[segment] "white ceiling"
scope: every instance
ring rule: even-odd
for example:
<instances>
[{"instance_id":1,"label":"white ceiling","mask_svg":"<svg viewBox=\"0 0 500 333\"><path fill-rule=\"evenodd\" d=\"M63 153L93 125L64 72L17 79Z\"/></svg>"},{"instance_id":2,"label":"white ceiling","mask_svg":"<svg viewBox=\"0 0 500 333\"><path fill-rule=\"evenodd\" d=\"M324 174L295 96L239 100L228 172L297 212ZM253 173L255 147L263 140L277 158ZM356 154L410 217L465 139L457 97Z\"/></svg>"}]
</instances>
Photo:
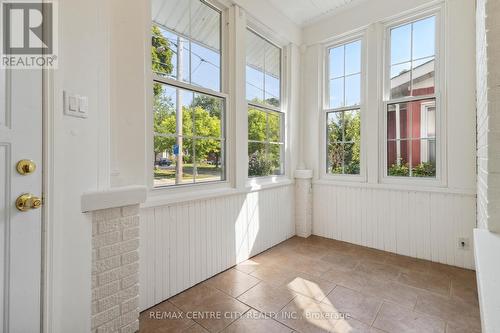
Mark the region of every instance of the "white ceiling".
<instances>
[{"instance_id":1,"label":"white ceiling","mask_svg":"<svg viewBox=\"0 0 500 333\"><path fill-rule=\"evenodd\" d=\"M359 0L267 0L274 6L281 11L295 23L301 26L305 25L323 17L330 15L340 8Z\"/></svg>"}]
</instances>

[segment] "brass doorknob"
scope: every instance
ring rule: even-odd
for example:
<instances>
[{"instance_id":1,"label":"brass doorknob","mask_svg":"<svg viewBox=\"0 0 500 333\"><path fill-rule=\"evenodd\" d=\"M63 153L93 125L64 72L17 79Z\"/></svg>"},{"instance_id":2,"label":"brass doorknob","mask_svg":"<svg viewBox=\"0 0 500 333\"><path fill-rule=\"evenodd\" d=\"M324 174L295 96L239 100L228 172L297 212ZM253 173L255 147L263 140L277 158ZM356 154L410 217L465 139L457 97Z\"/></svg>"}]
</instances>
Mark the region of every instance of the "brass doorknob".
<instances>
[{"instance_id":1,"label":"brass doorknob","mask_svg":"<svg viewBox=\"0 0 500 333\"><path fill-rule=\"evenodd\" d=\"M24 159L22 160L21 160L17 163L16 168L19 174L24 175L26 175L34 173L36 169L36 164L31 160Z\"/></svg>"},{"instance_id":2,"label":"brass doorknob","mask_svg":"<svg viewBox=\"0 0 500 333\"><path fill-rule=\"evenodd\" d=\"M23 211L24 212L33 209L37 209L41 207L42 205L42 199L38 197L28 193L24 194L23 194L17 198L16 203L16 207L19 211Z\"/></svg>"}]
</instances>

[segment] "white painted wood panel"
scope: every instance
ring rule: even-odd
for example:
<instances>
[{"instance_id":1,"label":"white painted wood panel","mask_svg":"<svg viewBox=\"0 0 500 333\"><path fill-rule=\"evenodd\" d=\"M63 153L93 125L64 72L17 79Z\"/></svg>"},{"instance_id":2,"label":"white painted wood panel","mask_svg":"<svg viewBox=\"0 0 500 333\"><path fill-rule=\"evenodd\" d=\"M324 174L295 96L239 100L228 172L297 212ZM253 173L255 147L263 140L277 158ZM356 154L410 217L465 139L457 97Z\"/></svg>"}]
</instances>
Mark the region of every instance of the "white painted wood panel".
<instances>
[{"instance_id":1,"label":"white painted wood panel","mask_svg":"<svg viewBox=\"0 0 500 333\"><path fill-rule=\"evenodd\" d=\"M140 281L140 309L144 310L168 298L273 246L295 235L294 210L294 185L243 194L206 199L166 206L141 209Z\"/></svg>"},{"instance_id":2,"label":"white painted wood panel","mask_svg":"<svg viewBox=\"0 0 500 333\"><path fill-rule=\"evenodd\" d=\"M472 242L475 225L475 196L467 194L381 189L362 187L316 184L313 190L313 234L399 254L466 268L474 269L474 263ZM462 237L468 238L471 243L467 250L458 249L458 240Z\"/></svg>"}]
</instances>

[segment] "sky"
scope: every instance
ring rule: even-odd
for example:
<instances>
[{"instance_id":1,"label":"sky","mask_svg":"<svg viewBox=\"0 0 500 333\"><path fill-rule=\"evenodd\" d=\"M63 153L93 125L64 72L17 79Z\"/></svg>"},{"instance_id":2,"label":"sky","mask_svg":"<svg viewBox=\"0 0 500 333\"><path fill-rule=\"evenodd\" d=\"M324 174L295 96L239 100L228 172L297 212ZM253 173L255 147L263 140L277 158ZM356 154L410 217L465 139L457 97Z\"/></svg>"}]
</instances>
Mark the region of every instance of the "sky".
<instances>
[{"instance_id":1,"label":"sky","mask_svg":"<svg viewBox=\"0 0 500 333\"><path fill-rule=\"evenodd\" d=\"M391 77L396 76L402 72L407 71L433 59L435 52L435 30L436 18L434 16L391 29ZM347 106L355 106L360 104L361 78L361 41L358 40L353 42L330 49L329 56L329 66L330 108L337 108Z\"/></svg>"},{"instance_id":2,"label":"sky","mask_svg":"<svg viewBox=\"0 0 500 333\"><path fill-rule=\"evenodd\" d=\"M184 46L183 81L189 83L216 91L220 91L220 51L215 50L205 47L199 43L183 39ZM280 93L280 80L274 76L257 69L254 67L246 66L246 75L247 99L252 100L256 98L262 100L273 98L279 99ZM168 40L171 48L174 53L172 59L172 63L174 67L171 77L177 80L177 50L178 36L172 32L161 28L162 33ZM174 96L175 89L165 89L165 92L170 91L169 96ZM193 99L184 93L186 99L184 103L187 104ZM275 59L262 59L264 64L265 61L280 61Z\"/></svg>"},{"instance_id":3,"label":"sky","mask_svg":"<svg viewBox=\"0 0 500 333\"><path fill-rule=\"evenodd\" d=\"M434 16L391 29L391 76L396 76L403 71L407 71L423 63L433 59L435 52L435 30L436 20ZM359 105L361 97L361 40L352 42L335 48L330 49L329 60L330 90L330 108ZM184 60L183 81L216 91L221 91L220 68L220 51L211 49L193 41L184 41ZM279 78L247 65L246 70L247 100L265 100L271 98L280 98L280 83ZM169 41L174 54L172 61L174 68L172 77L177 79L177 35L162 28L162 32ZM184 103L188 104L193 98L186 95L186 99ZM277 61L274 59L262 59L262 65L267 61ZM262 52L265 58L266 52Z\"/></svg>"}]
</instances>

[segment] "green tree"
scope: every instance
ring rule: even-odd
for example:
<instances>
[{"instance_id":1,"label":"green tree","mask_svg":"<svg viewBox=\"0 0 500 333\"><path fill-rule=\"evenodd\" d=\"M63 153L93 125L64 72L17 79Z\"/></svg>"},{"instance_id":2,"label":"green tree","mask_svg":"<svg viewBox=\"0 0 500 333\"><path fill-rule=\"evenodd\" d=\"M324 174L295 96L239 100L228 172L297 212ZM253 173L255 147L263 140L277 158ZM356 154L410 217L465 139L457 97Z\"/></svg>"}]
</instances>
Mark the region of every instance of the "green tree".
<instances>
[{"instance_id":1,"label":"green tree","mask_svg":"<svg viewBox=\"0 0 500 333\"><path fill-rule=\"evenodd\" d=\"M170 44L167 38L164 37L161 30L158 26L154 25L152 28L152 47L151 51L152 59L152 68L153 72L160 74L168 75L172 73L174 67L172 63L172 57L173 53L170 48ZM155 83L154 88L155 97L161 93L161 85Z\"/></svg>"},{"instance_id":2,"label":"green tree","mask_svg":"<svg viewBox=\"0 0 500 333\"><path fill-rule=\"evenodd\" d=\"M220 162L221 146L220 140L210 139L197 139L193 141L192 136L221 138L221 122L218 117L210 115L210 112L199 106L193 107L192 105L189 107L183 107L183 152L186 162L192 162L193 149L195 148L197 161L207 160L210 156L214 156L217 166ZM163 111L155 112L155 132L165 134L176 134L176 116L174 108L169 109L164 102L159 109ZM172 151L173 147L176 143L176 139L172 137L156 136L155 141L155 153L161 153L167 150ZM162 101L161 95L157 100Z\"/></svg>"},{"instance_id":3,"label":"green tree","mask_svg":"<svg viewBox=\"0 0 500 333\"><path fill-rule=\"evenodd\" d=\"M266 113L257 109L249 109L248 114L248 139L255 141L266 141L267 135L267 120Z\"/></svg>"},{"instance_id":4,"label":"green tree","mask_svg":"<svg viewBox=\"0 0 500 333\"><path fill-rule=\"evenodd\" d=\"M211 116L214 116L220 118L222 113L222 100L210 96L197 94L194 98L192 105L192 107L200 107L208 111Z\"/></svg>"},{"instance_id":5,"label":"green tree","mask_svg":"<svg viewBox=\"0 0 500 333\"><path fill-rule=\"evenodd\" d=\"M175 133L176 128L175 125L175 110L171 98L161 93L155 96L154 101L154 133L162 134L171 133ZM154 148L155 160L158 160L160 155L175 143L175 139L173 138L156 135L154 137ZM161 92L161 86L159 88Z\"/></svg>"},{"instance_id":6,"label":"green tree","mask_svg":"<svg viewBox=\"0 0 500 333\"><path fill-rule=\"evenodd\" d=\"M361 131L360 124L360 115L359 111L347 111L330 114L328 122L328 159L330 167L330 171L335 174L359 174L360 166L360 135Z\"/></svg>"},{"instance_id":7,"label":"green tree","mask_svg":"<svg viewBox=\"0 0 500 333\"><path fill-rule=\"evenodd\" d=\"M257 142L249 142L249 176L265 176L273 174L273 171L281 169L281 145L279 144L282 140L281 133L281 116L276 112L265 112L251 107L248 111L248 140Z\"/></svg>"},{"instance_id":8,"label":"green tree","mask_svg":"<svg viewBox=\"0 0 500 333\"><path fill-rule=\"evenodd\" d=\"M172 63L172 58L173 54L168 39L163 36L161 29L157 26L153 26L151 31L152 35L152 46L151 50L152 60L152 69L155 73L159 73L167 75L172 73L174 67ZM170 133L162 126L165 126L164 122L173 114L175 120L175 111L171 99L162 94L163 90L162 85L158 83L154 83L153 87L154 97L154 129L155 133ZM154 148L155 160L158 160L160 154L165 151L168 147L172 146L171 141L175 139L158 136L154 136Z\"/></svg>"}]
</instances>

